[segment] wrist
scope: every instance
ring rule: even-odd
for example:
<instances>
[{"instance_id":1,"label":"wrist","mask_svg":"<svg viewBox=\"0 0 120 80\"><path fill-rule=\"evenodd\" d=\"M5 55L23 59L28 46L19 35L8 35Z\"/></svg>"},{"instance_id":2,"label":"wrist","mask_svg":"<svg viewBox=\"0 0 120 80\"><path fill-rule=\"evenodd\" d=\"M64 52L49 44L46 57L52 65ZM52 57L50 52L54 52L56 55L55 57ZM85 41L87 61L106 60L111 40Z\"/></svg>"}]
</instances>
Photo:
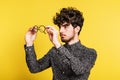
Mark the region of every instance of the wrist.
<instances>
[{"instance_id":1,"label":"wrist","mask_svg":"<svg viewBox=\"0 0 120 80\"><path fill-rule=\"evenodd\" d=\"M58 48L62 45L58 42L57 42L53 45L57 48Z\"/></svg>"},{"instance_id":2,"label":"wrist","mask_svg":"<svg viewBox=\"0 0 120 80\"><path fill-rule=\"evenodd\" d=\"M27 48L28 46L32 46L34 44L32 43L26 43Z\"/></svg>"}]
</instances>

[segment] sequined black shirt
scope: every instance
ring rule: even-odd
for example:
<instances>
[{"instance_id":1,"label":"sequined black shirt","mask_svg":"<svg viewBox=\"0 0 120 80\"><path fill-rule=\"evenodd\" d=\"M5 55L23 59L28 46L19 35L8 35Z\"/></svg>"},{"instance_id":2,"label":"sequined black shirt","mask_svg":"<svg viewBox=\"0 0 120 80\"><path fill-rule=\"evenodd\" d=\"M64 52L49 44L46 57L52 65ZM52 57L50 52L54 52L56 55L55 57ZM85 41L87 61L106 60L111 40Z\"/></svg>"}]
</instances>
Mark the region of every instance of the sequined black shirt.
<instances>
[{"instance_id":1,"label":"sequined black shirt","mask_svg":"<svg viewBox=\"0 0 120 80\"><path fill-rule=\"evenodd\" d=\"M37 60L36 55L34 48L34 46L30 46L28 47L24 46L26 54L26 62L31 73L36 73L44 70L50 67L52 68L53 76L53 80L88 80L88 79L90 72L91 68L94 66L96 59L97 55L95 50L93 48L89 48L81 44L80 40L79 42L75 43L76 44L69 45L67 44L63 45L57 49L54 47L51 48L46 55L45 55L41 58Z\"/></svg>"}]
</instances>

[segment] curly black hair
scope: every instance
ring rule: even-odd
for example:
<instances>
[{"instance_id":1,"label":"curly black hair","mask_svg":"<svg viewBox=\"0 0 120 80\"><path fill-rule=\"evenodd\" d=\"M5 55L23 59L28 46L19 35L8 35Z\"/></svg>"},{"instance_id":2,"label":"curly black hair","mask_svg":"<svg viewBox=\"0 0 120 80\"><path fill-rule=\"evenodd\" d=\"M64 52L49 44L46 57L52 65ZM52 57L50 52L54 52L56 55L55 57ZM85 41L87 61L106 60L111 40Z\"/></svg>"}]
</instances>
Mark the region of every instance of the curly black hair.
<instances>
[{"instance_id":1,"label":"curly black hair","mask_svg":"<svg viewBox=\"0 0 120 80\"><path fill-rule=\"evenodd\" d=\"M81 12L75 8L73 7L69 7L67 8L62 8L60 11L60 13L56 13L56 14L53 18L53 20L54 24L59 26L66 22L70 24L72 24L72 25L74 28L78 26L80 26L80 31L81 31L83 24L84 20L82 12Z\"/></svg>"}]
</instances>

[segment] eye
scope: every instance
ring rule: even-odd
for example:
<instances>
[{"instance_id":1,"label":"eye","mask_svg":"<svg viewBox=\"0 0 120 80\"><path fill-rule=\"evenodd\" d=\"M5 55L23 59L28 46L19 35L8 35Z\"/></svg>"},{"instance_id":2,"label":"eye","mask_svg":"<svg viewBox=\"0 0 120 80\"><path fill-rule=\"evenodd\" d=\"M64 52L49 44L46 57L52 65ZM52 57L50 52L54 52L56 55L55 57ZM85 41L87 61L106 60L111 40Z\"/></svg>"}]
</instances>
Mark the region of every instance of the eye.
<instances>
[{"instance_id":1,"label":"eye","mask_svg":"<svg viewBox=\"0 0 120 80\"><path fill-rule=\"evenodd\" d=\"M64 24L63 27L66 28L70 25L68 24Z\"/></svg>"}]
</instances>

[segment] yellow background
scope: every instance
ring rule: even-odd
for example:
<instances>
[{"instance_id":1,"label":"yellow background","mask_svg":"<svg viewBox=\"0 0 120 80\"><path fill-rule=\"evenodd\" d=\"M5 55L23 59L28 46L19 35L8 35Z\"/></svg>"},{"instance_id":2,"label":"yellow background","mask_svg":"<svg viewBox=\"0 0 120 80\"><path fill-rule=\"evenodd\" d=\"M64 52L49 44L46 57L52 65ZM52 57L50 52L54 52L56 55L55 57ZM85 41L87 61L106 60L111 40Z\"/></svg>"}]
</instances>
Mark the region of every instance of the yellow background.
<instances>
[{"instance_id":1,"label":"yellow background","mask_svg":"<svg viewBox=\"0 0 120 80\"><path fill-rule=\"evenodd\" d=\"M90 74L89 80L120 80L120 35L120 1L118 0L0 0L0 80L52 80L52 73L51 68L48 69L42 72L35 74L31 74L28 69L25 60L24 43L25 45L24 36L28 28L36 24L38 25L42 24L55 26L52 22L52 18L55 14L57 12L61 9L60 8L71 6L75 7L83 12L85 20L84 25L82 31L80 35L81 42L85 45L89 47L92 47L96 49L98 55L96 63ZM53 46L49 40L47 35L45 35L39 32L36 39L35 44L35 48L37 53L37 57L39 58L46 54L49 49Z\"/></svg>"}]
</instances>

